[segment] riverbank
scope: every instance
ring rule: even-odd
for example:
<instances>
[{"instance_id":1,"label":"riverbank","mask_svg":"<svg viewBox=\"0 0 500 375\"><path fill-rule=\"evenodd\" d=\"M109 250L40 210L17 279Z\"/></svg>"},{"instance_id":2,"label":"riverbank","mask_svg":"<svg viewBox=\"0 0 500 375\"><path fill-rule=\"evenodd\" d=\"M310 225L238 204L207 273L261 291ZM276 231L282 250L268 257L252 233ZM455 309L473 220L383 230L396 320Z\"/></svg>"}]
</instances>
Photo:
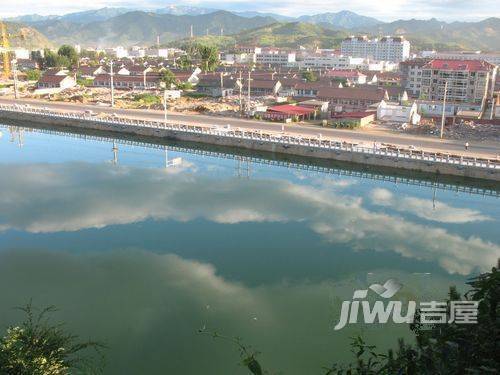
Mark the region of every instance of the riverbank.
<instances>
[{"instance_id":1,"label":"riverbank","mask_svg":"<svg viewBox=\"0 0 500 375\"><path fill-rule=\"evenodd\" d=\"M251 150L293 155L310 158L336 160L361 164L456 176L475 178L496 181L500 181L500 163L486 159L468 158L457 155L424 152L410 149L398 149L375 147L361 147L325 137L310 137L281 133L223 127L187 125L166 122L133 120L128 118L98 118L84 115L80 112L57 112L34 107L1 105L0 110L0 118L17 121L27 121L120 133L134 135L156 137L175 140L242 148Z\"/></svg>"}]
</instances>

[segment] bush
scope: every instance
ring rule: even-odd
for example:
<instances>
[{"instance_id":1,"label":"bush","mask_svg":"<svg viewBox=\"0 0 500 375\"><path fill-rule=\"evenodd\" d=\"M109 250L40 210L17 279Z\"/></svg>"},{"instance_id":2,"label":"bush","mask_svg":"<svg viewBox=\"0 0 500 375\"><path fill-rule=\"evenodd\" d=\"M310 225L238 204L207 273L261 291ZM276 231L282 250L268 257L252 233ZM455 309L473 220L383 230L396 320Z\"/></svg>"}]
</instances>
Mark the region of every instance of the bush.
<instances>
[{"instance_id":1,"label":"bush","mask_svg":"<svg viewBox=\"0 0 500 375\"><path fill-rule=\"evenodd\" d=\"M94 349L98 353L104 346L96 342L77 342L77 336L65 333L61 325L51 325L46 316L56 310L52 307L45 308L35 315L36 310L30 303L26 307L18 308L26 314L26 319L18 326L12 326L8 328L5 334L0 340L0 373L18 375L64 375L79 371L88 374L101 372L102 368L97 368L89 357L85 357L81 354L88 349Z\"/></svg>"},{"instance_id":2,"label":"bush","mask_svg":"<svg viewBox=\"0 0 500 375\"><path fill-rule=\"evenodd\" d=\"M159 96L147 93L142 93L144 94L138 94L134 95L133 100L137 102L139 102L144 105L150 106L158 104L161 104L161 99Z\"/></svg>"}]
</instances>

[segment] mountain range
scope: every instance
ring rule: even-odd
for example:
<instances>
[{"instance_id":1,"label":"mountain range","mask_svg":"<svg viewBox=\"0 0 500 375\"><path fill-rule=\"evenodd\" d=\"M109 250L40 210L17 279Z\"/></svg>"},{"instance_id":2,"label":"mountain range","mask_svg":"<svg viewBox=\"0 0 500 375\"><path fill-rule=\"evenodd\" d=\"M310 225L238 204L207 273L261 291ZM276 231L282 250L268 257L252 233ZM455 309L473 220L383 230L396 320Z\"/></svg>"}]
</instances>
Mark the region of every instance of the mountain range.
<instances>
[{"instance_id":1,"label":"mountain range","mask_svg":"<svg viewBox=\"0 0 500 375\"><path fill-rule=\"evenodd\" d=\"M271 13L248 12L232 12L213 9L179 5L170 5L161 9L140 10L129 8L103 8L95 10L51 16L27 15L6 19L30 31L34 37L32 43L41 42L43 36L55 45L66 43L105 47L119 45L154 44L159 34L162 44L189 37L192 24L194 36L215 41L219 43L229 40L236 43L254 40L264 45L293 47L297 45L312 46L329 44L329 48L338 47L341 37L351 34L366 34L374 36L389 35L405 35L416 48L463 49L499 50L500 42L500 18L491 18L478 22L456 22L448 23L434 19L426 20L400 20L388 23L348 11L344 11L292 18ZM226 37L220 38L221 32ZM206 33L212 36L207 38Z\"/></svg>"}]
</instances>

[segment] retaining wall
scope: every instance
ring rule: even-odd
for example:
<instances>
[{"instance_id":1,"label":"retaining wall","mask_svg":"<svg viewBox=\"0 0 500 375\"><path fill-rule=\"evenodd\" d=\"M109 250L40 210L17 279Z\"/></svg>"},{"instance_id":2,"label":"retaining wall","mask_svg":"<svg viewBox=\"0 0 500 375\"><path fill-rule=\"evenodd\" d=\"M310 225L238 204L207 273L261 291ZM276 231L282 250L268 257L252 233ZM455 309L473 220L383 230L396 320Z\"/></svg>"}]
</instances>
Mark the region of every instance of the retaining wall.
<instances>
[{"instance_id":1,"label":"retaining wall","mask_svg":"<svg viewBox=\"0 0 500 375\"><path fill-rule=\"evenodd\" d=\"M0 117L18 122L24 121L54 125L106 131L135 135L165 138L174 140L187 141L242 148L276 153L296 155L310 158L329 159L385 167L396 168L449 175L500 181L500 169L483 167L472 165L458 165L447 162L413 159L377 154L369 154L353 150L324 148L320 147L300 144L289 144L264 140L192 132L170 129L130 125L118 125L110 122L96 121L91 119L65 118L50 117L32 113L17 112L0 110Z\"/></svg>"}]
</instances>

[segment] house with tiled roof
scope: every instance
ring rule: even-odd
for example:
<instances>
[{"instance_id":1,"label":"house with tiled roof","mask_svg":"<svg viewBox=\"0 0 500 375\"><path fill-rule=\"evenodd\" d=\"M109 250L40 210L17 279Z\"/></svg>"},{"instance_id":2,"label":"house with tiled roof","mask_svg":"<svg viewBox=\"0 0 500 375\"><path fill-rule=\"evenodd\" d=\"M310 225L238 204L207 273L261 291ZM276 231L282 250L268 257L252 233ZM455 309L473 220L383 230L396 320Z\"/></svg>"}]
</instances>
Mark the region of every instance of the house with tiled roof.
<instances>
[{"instance_id":1,"label":"house with tiled roof","mask_svg":"<svg viewBox=\"0 0 500 375\"><path fill-rule=\"evenodd\" d=\"M333 87L323 87L318 89L317 98L320 100L330 102L330 109L335 112L350 112L354 111L365 110L374 104L380 103L385 98L387 98L387 93L383 88L373 89L368 89L352 87L337 88Z\"/></svg>"},{"instance_id":2,"label":"house with tiled roof","mask_svg":"<svg viewBox=\"0 0 500 375\"><path fill-rule=\"evenodd\" d=\"M37 89L64 89L71 88L76 86L76 82L75 77L68 75L44 74L40 79L37 84Z\"/></svg>"}]
</instances>

